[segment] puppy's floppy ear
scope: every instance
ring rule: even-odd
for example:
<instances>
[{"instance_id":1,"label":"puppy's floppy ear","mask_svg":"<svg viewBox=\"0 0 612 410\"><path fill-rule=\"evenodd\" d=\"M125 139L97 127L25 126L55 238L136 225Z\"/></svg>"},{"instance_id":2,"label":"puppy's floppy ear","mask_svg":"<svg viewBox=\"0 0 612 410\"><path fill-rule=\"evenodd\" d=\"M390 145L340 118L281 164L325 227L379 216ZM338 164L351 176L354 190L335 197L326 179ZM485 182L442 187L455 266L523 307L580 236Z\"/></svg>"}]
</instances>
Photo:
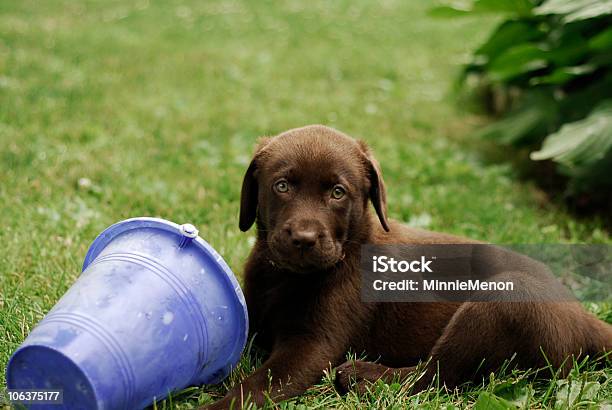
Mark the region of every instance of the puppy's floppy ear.
<instances>
[{"instance_id":1,"label":"puppy's floppy ear","mask_svg":"<svg viewBox=\"0 0 612 410\"><path fill-rule=\"evenodd\" d=\"M382 226L387 232L390 230L387 217L386 191L379 163L372 155L369 148L366 143L360 140L358 143L361 150L364 155L366 171L370 182L370 186L368 194L371 201Z\"/></svg>"},{"instance_id":2,"label":"puppy's floppy ear","mask_svg":"<svg viewBox=\"0 0 612 410\"><path fill-rule=\"evenodd\" d=\"M270 140L267 138L262 138L259 142L258 147L254 156L250 163L243 179L241 191L240 211L239 222L239 227L241 231L246 232L252 226L256 219L258 202L258 183L256 177L258 164L262 159L264 148Z\"/></svg>"}]
</instances>

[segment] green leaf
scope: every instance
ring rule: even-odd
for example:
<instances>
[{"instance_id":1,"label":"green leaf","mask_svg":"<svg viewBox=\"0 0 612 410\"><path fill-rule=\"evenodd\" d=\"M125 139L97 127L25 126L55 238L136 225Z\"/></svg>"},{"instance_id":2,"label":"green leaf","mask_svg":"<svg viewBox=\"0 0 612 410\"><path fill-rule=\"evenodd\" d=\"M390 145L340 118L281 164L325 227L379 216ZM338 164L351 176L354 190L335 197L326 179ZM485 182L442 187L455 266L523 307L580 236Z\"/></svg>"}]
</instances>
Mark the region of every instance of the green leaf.
<instances>
[{"instance_id":1,"label":"green leaf","mask_svg":"<svg viewBox=\"0 0 612 410\"><path fill-rule=\"evenodd\" d=\"M489 392L484 391L479 394L477 401L474 404L473 410L514 410L518 407L510 402Z\"/></svg>"},{"instance_id":2,"label":"green leaf","mask_svg":"<svg viewBox=\"0 0 612 410\"><path fill-rule=\"evenodd\" d=\"M530 41L541 39L544 34L538 29L536 25L523 21L517 20L507 20L497 27L493 33L483 45L479 47L475 53L477 59L483 60L481 56L484 56L484 62L491 61L508 49L519 44L526 43Z\"/></svg>"},{"instance_id":3,"label":"green leaf","mask_svg":"<svg viewBox=\"0 0 612 410\"><path fill-rule=\"evenodd\" d=\"M491 79L498 81L508 81L517 76L534 70L543 68L548 65L546 51L537 45L529 43L525 43L514 46L502 53L489 64L488 68Z\"/></svg>"},{"instance_id":4,"label":"green leaf","mask_svg":"<svg viewBox=\"0 0 612 410\"><path fill-rule=\"evenodd\" d=\"M506 381L496 386L493 392L497 396L506 400L517 406L526 408L528 404L529 398L532 393L530 389L529 384L526 380L521 380L516 382L510 381Z\"/></svg>"},{"instance_id":5,"label":"green leaf","mask_svg":"<svg viewBox=\"0 0 612 410\"><path fill-rule=\"evenodd\" d=\"M557 380L557 390L554 408L557 409L565 409L592 404L601 386L598 382L584 382L580 380L564 380Z\"/></svg>"},{"instance_id":6,"label":"green leaf","mask_svg":"<svg viewBox=\"0 0 612 410\"><path fill-rule=\"evenodd\" d=\"M588 43L581 32L580 28L584 29L585 25L580 23L579 27L565 25L559 30L561 35L558 40L556 38L557 32L549 34L549 50L547 54L547 58L552 64L550 64L557 67L566 66L579 65L584 62L585 57L587 57L589 52Z\"/></svg>"},{"instance_id":7,"label":"green leaf","mask_svg":"<svg viewBox=\"0 0 612 410\"><path fill-rule=\"evenodd\" d=\"M553 84L558 85L564 84L576 78L586 74L592 73L596 68L594 65L585 64L585 65L569 67L564 67L557 69L550 74L545 76L533 78L530 82L531 85Z\"/></svg>"},{"instance_id":8,"label":"green leaf","mask_svg":"<svg viewBox=\"0 0 612 410\"><path fill-rule=\"evenodd\" d=\"M428 14L433 17L451 17L464 16L473 14L492 13L508 13L520 16L529 16L534 6L530 0L474 0L470 3L462 2L457 2L442 6L434 7L430 9Z\"/></svg>"},{"instance_id":9,"label":"green leaf","mask_svg":"<svg viewBox=\"0 0 612 410\"><path fill-rule=\"evenodd\" d=\"M612 50L612 28L603 31L599 33L595 36L590 39L588 44L591 49L599 51L606 50Z\"/></svg>"},{"instance_id":10,"label":"green leaf","mask_svg":"<svg viewBox=\"0 0 612 410\"><path fill-rule=\"evenodd\" d=\"M465 9L458 6L437 6L429 9L427 14L431 17L442 18L447 18L463 16L468 15L472 11L471 8Z\"/></svg>"},{"instance_id":11,"label":"green leaf","mask_svg":"<svg viewBox=\"0 0 612 410\"><path fill-rule=\"evenodd\" d=\"M539 151L532 152L530 156L532 160L544 160L551 159L563 165L576 172L581 173L583 169L587 169L594 166L600 161L604 159L607 153L612 147L612 100L608 100L599 104L590 115L581 120L566 124L558 131L548 136Z\"/></svg>"},{"instance_id":12,"label":"green leaf","mask_svg":"<svg viewBox=\"0 0 612 410\"><path fill-rule=\"evenodd\" d=\"M612 13L612 0L548 0L540 6L534 9L533 13L537 15L564 15L564 21L569 22L604 16Z\"/></svg>"},{"instance_id":13,"label":"green leaf","mask_svg":"<svg viewBox=\"0 0 612 410\"><path fill-rule=\"evenodd\" d=\"M490 139L496 139L503 144L511 144L518 145L531 142L529 137L537 137L543 133L545 133L556 123L558 116L558 106L552 97L543 93L532 93L525 98L520 106L510 112L502 119L486 127L478 133L478 137Z\"/></svg>"},{"instance_id":14,"label":"green leaf","mask_svg":"<svg viewBox=\"0 0 612 410\"><path fill-rule=\"evenodd\" d=\"M518 15L530 15L534 5L530 0L474 0L474 10L482 12L492 12L515 13Z\"/></svg>"}]
</instances>

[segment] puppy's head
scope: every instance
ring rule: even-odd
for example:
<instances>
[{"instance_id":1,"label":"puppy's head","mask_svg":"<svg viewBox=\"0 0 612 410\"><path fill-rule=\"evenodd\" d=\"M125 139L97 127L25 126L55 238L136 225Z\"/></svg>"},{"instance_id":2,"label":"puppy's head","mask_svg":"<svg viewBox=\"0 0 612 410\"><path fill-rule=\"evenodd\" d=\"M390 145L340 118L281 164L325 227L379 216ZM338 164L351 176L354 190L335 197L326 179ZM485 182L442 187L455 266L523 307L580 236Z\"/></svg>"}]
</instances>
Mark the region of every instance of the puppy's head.
<instances>
[{"instance_id":1,"label":"puppy's head","mask_svg":"<svg viewBox=\"0 0 612 410\"><path fill-rule=\"evenodd\" d=\"M331 267L343 258L345 244L363 234L364 226L369 226L368 211L368 199L372 202L382 226L387 230L385 189L378 164L371 156L366 145L330 128L322 126L310 126L288 131L275 137L262 140L244 178L242 189L239 229L246 232L257 219L260 237L267 242L273 263L283 268L300 273L310 272Z\"/></svg>"}]
</instances>

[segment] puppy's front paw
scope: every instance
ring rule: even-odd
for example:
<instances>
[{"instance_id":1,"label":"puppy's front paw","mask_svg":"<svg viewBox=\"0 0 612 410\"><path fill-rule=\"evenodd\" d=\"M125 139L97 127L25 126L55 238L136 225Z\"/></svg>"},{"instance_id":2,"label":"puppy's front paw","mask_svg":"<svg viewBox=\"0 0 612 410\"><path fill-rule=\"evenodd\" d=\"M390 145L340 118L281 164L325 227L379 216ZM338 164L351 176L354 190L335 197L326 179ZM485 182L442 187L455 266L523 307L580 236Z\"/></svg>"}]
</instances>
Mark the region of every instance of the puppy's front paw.
<instances>
[{"instance_id":1,"label":"puppy's front paw","mask_svg":"<svg viewBox=\"0 0 612 410\"><path fill-rule=\"evenodd\" d=\"M338 391L343 394L352 389L360 393L361 394L366 392L367 383L375 382L386 374L389 368L384 366L369 362L359 361L348 361L336 368L336 373L335 384Z\"/></svg>"}]
</instances>

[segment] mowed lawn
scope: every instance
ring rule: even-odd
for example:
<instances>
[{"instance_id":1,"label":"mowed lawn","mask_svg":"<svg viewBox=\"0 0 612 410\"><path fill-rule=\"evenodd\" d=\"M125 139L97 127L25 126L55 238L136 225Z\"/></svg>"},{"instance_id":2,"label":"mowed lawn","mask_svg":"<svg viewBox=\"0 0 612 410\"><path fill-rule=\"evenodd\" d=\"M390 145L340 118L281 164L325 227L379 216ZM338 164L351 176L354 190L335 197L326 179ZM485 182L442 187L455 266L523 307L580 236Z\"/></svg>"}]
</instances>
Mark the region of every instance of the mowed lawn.
<instances>
[{"instance_id":1,"label":"mowed lawn","mask_svg":"<svg viewBox=\"0 0 612 410\"><path fill-rule=\"evenodd\" d=\"M255 232L240 233L237 221L241 180L257 137L312 123L325 123L369 142L381 162L388 189L389 215L415 226L455 233L497 243L612 242L598 220L578 220L566 212L562 204L549 202L531 183L520 181L509 164L483 161L480 142L471 138L471 131L486 120L461 110L450 91L460 64L496 23L488 16L459 20L433 20L426 15L430 2L387 0L383 2L350 1L266 2L209 1L4 1L0 2L0 369L4 369L10 354L78 276L86 250L97 234L110 224L134 216L156 216L197 225L203 238L218 250L239 277ZM409 383L372 386L372 394L339 396L331 383L332 374L302 397L280 407L341 407L472 406L481 394L510 386L520 392L523 407L547 407L562 393L562 382L526 381L524 373L492 376L490 382L452 393L439 389L411 396ZM157 408L191 408L221 396L228 385L188 390L157 404ZM587 364L575 372L573 379L598 386L589 399L601 405L612 396L611 369L593 370ZM249 372L255 360L246 358L230 382ZM601 317L612 318L611 306L590 304ZM5 387L3 371L0 386Z\"/></svg>"}]
</instances>

